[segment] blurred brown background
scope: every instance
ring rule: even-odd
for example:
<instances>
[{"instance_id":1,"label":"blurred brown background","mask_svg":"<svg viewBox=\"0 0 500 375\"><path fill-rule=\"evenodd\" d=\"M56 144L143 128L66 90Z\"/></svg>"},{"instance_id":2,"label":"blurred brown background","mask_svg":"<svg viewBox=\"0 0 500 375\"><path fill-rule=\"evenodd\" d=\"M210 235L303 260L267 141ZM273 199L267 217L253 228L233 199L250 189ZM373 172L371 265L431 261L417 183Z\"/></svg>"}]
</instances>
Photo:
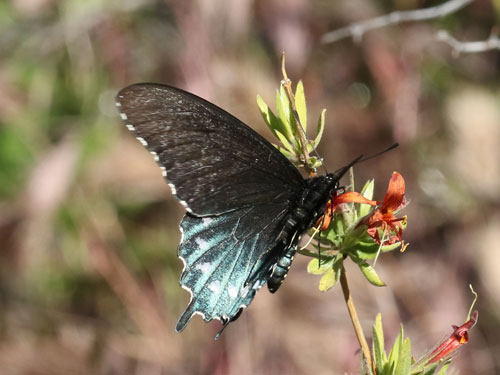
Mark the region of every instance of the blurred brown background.
<instances>
[{"instance_id":1,"label":"blurred brown background","mask_svg":"<svg viewBox=\"0 0 500 375\"><path fill-rule=\"evenodd\" d=\"M452 365L463 374L500 374L500 271L500 101L499 51L454 56L449 46L435 39L437 29L445 29L461 40L485 40L498 22L500 2L478 1L442 19L389 27L366 34L360 44L348 39L327 46L318 43L324 32L398 9L413 9L437 5L437 1L305 0L280 1L220 0L210 1L98 0L11 0L0 2L0 374L359 374L358 347L339 288L323 294L317 291L318 277L306 274L307 259L297 259L282 289L274 296L262 288L249 309L214 342L219 323L206 324L197 316L182 334L173 333L176 320L188 302L188 295L177 283L182 266L176 255L182 208L173 198L150 154L125 130L113 105L117 90L133 82L154 81L179 86L215 102L269 137L255 103L257 93L271 104L280 80L279 55L286 50L289 77L304 80L310 124L315 124L321 108L327 108L327 125L320 152L332 171L361 153L372 154L397 140L400 148L355 168L358 188L369 178L376 178L378 200L382 197L393 169L406 177L408 227L405 236L410 245L406 253L383 255L376 268L388 287L370 287L353 266L348 268L354 298L368 336L377 311L382 313L387 339L391 344L402 322L417 357L451 333L451 324L463 324L472 298L467 285L471 282L478 293L479 322Z\"/></svg>"}]
</instances>

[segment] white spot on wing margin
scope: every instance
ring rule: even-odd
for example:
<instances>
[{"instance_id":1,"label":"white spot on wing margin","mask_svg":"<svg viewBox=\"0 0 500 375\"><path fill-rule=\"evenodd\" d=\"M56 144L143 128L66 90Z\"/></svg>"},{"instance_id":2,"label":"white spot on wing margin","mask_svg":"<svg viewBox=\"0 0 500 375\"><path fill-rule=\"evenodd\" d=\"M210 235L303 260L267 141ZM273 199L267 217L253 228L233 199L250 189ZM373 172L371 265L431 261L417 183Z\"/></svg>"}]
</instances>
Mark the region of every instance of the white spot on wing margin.
<instances>
[{"instance_id":1,"label":"white spot on wing margin","mask_svg":"<svg viewBox=\"0 0 500 375\"><path fill-rule=\"evenodd\" d=\"M178 198L175 186L171 183L167 181L172 191L172 193L183 207L190 213L192 213L192 211L189 207L187 202L183 200ZM162 171L162 174L165 179L167 178L167 172L165 167L160 164L159 157L155 151L150 151L158 165L159 165ZM120 114L120 116L124 121L128 119L127 115L123 112L121 103L118 101L116 101L115 104ZM138 139L144 147L148 148L148 143L144 138L136 136L136 139ZM127 129L135 134L136 128L131 124L126 124Z\"/></svg>"},{"instance_id":2,"label":"white spot on wing margin","mask_svg":"<svg viewBox=\"0 0 500 375\"><path fill-rule=\"evenodd\" d=\"M150 151L150 152L153 156L154 159L158 164L160 161L159 157L157 153L153 151Z\"/></svg>"},{"instance_id":3,"label":"white spot on wing margin","mask_svg":"<svg viewBox=\"0 0 500 375\"><path fill-rule=\"evenodd\" d=\"M143 139L145 138L140 137L136 137L136 139L140 141L143 146L146 147L148 146L148 143Z\"/></svg>"},{"instance_id":4,"label":"white spot on wing margin","mask_svg":"<svg viewBox=\"0 0 500 375\"><path fill-rule=\"evenodd\" d=\"M175 186L171 183L168 183L169 187L171 188L172 194L176 195L176 190ZM165 169L165 168L163 168L164 176L165 178L167 173Z\"/></svg>"}]
</instances>

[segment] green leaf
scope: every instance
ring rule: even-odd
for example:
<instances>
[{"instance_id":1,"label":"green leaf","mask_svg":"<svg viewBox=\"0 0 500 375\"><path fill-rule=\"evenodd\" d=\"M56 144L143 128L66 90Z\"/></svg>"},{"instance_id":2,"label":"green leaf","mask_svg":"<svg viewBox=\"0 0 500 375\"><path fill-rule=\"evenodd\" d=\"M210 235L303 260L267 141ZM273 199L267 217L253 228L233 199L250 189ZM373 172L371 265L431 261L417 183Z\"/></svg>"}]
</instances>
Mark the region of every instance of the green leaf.
<instances>
[{"instance_id":1,"label":"green leaf","mask_svg":"<svg viewBox=\"0 0 500 375\"><path fill-rule=\"evenodd\" d=\"M333 244L335 248L338 248L341 244L344 234L344 225L340 215L338 214L334 214L333 219L330 225L326 231L321 231L321 239L329 241Z\"/></svg>"},{"instance_id":2,"label":"green leaf","mask_svg":"<svg viewBox=\"0 0 500 375\"><path fill-rule=\"evenodd\" d=\"M342 255L338 255L334 258L333 263L329 262L330 266L327 270L323 275L320 281L319 286L320 291L324 292L330 289L336 285L340 279L340 275L342 270L344 257Z\"/></svg>"},{"instance_id":3,"label":"green leaf","mask_svg":"<svg viewBox=\"0 0 500 375\"><path fill-rule=\"evenodd\" d=\"M288 150L278 145L274 144L273 144L285 157L294 163L298 163L298 160L296 156L288 151Z\"/></svg>"},{"instance_id":4,"label":"green leaf","mask_svg":"<svg viewBox=\"0 0 500 375\"><path fill-rule=\"evenodd\" d=\"M439 362L434 362L436 363L433 363L423 367L423 368L419 366L419 368L415 369L410 372L410 375L434 375L437 368L440 364ZM447 372L443 373L441 374L443 375ZM442 371L438 372L441 373L441 372Z\"/></svg>"},{"instance_id":5,"label":"green leaf","mask_svg":"<svg viewBox=\"0 0 500 375\"><path fill-rule=\"evenodd\" d=\"M296 148L297 144L295 138L296 133L294 124L291 120L290 104L283 86L280 86L279 90L276 94L276 106L278 117L282 123L284 128L283 134Z\"/></svg>"},{"instance_id":6,"label":"green leaf","mask_svg":"<svg viewBox=\"0 0 500 375\"><path fill-rule=\"evenodd\" d=\"M318 122L317 134L313 144L315 149L317 148L322 138L324 130L325 124L325 119L326 109L323 109L320 115Z\"/></svg>"},{"instance_id":7,"label":"green leaf","mask_svg":"<svg viewBox=\"0 0 500 375\"><path fill-rule=\"evenodd\" d=\"M317 258L318 256L318 252L316 251L303 248L297 248L297 252L302 255L312 258ZM322 260L322 262L326 262L330 261L335 257L333 256L326 256L322 254L320 256Z\"/></svg>"},{"instance_id":8,"label":"green leaf","mask_svg":"<svg viewBox=\"0 0 500 375\"><path fill-rule=\"evenodd\" d=\"M298 133L298 131L294 115L285 87L282 85L280 85L280 94L282 101L282 102L286 109L286 114L287 112L288 116L286 120L289 125L290 125L292 132L296 137Z\"/></svg>"},{"instance_id":9,"label":"green leaf","mask_svg":"<svg viewBox=\"0 0 500 375\"><path fill-rule=\"evenodd\" d=\"M344 236L346 229L347 229L342 218L342 215L340 214L334 214L333 221L333 227L336 233L340 236Z\"/></svg>"},{"instance_id":10,"label":"green leaf","mask_svg":"<svg viewBox=\"0 0 500 375\"><path fill-rule=\"evenodd\" d=\"M367 262L361 259L357 258L351 254L349 254L349 255L354 262L358 265L361 271L365 277L372 285L377 286L386 286L386 285L380 278L374 269L374 268L370 266Z\"/></svg>"},{"instance_id":11,"label":"green leaf","mask_svg":"<svg viewBox=\"0 0 500 375\"><path fill-rule=\"evenodd\" d=\"M333 268L334 270L336 283L339 281L343 265L344 258L340 253L335 260L333 264Z\"/></svg>"},{"instance_id":12,"label":"green leaf","mask_svg":"<svg viewBox=\"0 0 500 375\"><path fill-rule=\"evenodd\" d=\"M393 244L385 245L381 247L374 239L367 234L366 236L363 235L356 244L352 246L351 252L361 259L369 260L375 258L380 249L380 253L384 253L386 252L393 251L400 248L402 244L401 242L397 242Z\"/></svg>"},{"instance_id":13,"label":"green leaf","mask_svg":"<svg viewBox=\"0 0 500 375\"><path fill-rule=\"evenodd\" d=\"M380 312L376 317L375 323L373 327L373 339L372 348L377 374L381 374L384 367L387 362L387 355L385 351L384 342L384 336L381 317Z\"/></svg>"},{"instance_id":14,"label":"green leaf","mask_svg":"<svg viewBox=\"0 0 500 375\"><path fill-rule=\"evenodd\" d=\"M309 263L307 267L307 269L308 273L312 274L321 275L328 271L328 270L332 268L334 260L328 261L323 260L321 261L317 258L313 258Z\"/></svg>"},{"instance_id":15,"label":"green leaf","mask_svg":"<svg viewBox=\"0 0 500 375\"><path fill-rule=\"evenodd\" d=\"M335 273L333 268L330 268L322 277L319 284L319 290L323 292L324 292L332 288L336 283L335 277Z\"/></svg>"},{"instance_id":16,"label":"green leaf","mask_svg":"<svg viewBox=\"0 0 500 375\"><path fill-rule=\"evenodd\" d=\"M374 181L373 179L366 182L361 192L361 195L366 198L370 200L373 200L374 188ZM358 211L358 217L361 218L369 214L372 209L373 206L372 206L368 204L360 204L359 203L357 213Z\"/></svg>"},{"instance_id":17,"label":"green leaf","mask_svg":"<svg viewBox=\"0 0 500 375\"><path fill-rule=\"evenodd\" d=\"M307 112L305 96L304 89L302 81L299 81L296 87L295 98L295 105L299 119L305 132L306 132L307 126Z\"/></svg>"},{"instance_id":18,"label":"green leaf","mask_svg":"<svg viewBox=\"0 0 500 375\"><path fill-rule=\"evenodd\" d=\"M449 359L443 366L440 370L437 375L446 375L448 373L448 369L451 364L452 359Z\"/></svg>"},{"instance_id":19,"label":"green leaf","mask_svg":"<svg viewBox=\"0 0 500 375\"><path fill-rule=\"evenodd\" d=\"M364 226L358 227L354 227L354 229L348 230L346 232L343 241L342 247L349 250L349 252L357 248L361 240L366 237L366 229Z\"/></svg>"},{"instance_id":20,"label":"green leaf","mask_svg":"<svg viewBox=\"0 0 500 375\"><path fill-rule=\"evenodd\" d=\"M287 139L281 132L277 131L275 133L276 136L285 147L288 151L290 154L294 155L294 158L296 158L295 151L293 147L288 141Z\"/></svg>"},{"instance_id":21,"label":"green leaf","mask_svg":"<svg viewBox=\"0 0 500 375\"><path fill-rule=\"evenodd\" d=\"M395 242L395 243L382 246L381 248L381 252L387 252L395 250L400 248L402 244L402 242Z\"/></svg>"},{"instance_id":22,"label":"green leaf","mask_svg":"<svg viewBox=\"0 0 500 375\"><path fill-rule=\"evenodd\" d=\"M374 179L370 179L372 180L368 180L363 187L361 193L362 196L370 200L373 200L374 190Z\"/></svg>"},{"instance_id":23,"label":"green leaf","mask_svg":"<svg viewBox=\"0 0 500 375\"><path fill-rule=\"evenodd\" d=\"M375 258L378 252L380 246L375 241L371 243L361 241L356 244L356 245L350 252L349 250L349 254L353 254L360 259L366 260L370 260Z\"/></svg>"},{"instance_id":24,"label":"green leaf","mask_svg":"<svg viewBox=\"0 0 500 375\"><path fill-rule=\"evenodd\" d=\"M410 340L406 337L400 347L399 359L395 371L395 375L407 375L410 373L411 361L411 347Z\"/></svg>"},{"instance_id":25,"label":"green leaf","mask_svg":"<svg viewBox=\"0 0 500 375\"><path fill-rule=\"evenodd\" d=\"M390 373L394 374L395 369L398 362L401 349L403 342L403 338L404 330L403 332L403 327L401 324L399 333L396 338L388 358L388 362L389 368L393 369Z\"/></svg>"},{"instance_id":26,"label":"green leaf","mask_svg":"<svg viewBox=\"0 0 500 375\"><path fill-rule=\"evenodd\" d=\"M272 132L276 135L276 131L283 133L285 130L281 122L274 114L270 108L258 94L257 97L257 104L260 112L264 120Z\"/></svg>"}]
</instances>

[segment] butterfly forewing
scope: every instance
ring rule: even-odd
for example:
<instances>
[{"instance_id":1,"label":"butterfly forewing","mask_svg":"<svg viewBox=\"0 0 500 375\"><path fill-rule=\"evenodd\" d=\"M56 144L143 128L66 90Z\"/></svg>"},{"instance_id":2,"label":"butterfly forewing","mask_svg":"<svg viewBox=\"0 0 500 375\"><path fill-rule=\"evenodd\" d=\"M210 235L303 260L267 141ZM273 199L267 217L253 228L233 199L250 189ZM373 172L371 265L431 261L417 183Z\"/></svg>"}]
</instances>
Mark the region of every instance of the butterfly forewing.
<instances>
[{"instance_id":1,"label":"butterfly forewing","mask_svg":"<svg viewBox=\"0 0 500 375\"><path fill-rule=\"evenodd\" d=\"M117 105L127 126L155 157L174 193L190 212L199 216L206 216L224 213L247 206L263 205L273 202L290 202L302 188L304 181L297 169L278 151L266 140L246 125L222 109L200 98L176 88L158 84L136 84L121 90L117 97Z\"/></svg>"}]
</instances>

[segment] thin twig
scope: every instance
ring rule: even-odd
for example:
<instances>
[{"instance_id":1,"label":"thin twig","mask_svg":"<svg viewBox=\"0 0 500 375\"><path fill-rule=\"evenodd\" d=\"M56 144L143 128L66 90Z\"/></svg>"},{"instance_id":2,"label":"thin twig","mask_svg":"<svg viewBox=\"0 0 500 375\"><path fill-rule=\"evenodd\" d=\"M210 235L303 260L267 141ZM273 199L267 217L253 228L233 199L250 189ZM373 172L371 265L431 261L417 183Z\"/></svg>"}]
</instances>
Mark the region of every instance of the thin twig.
<instances>
[{"instance_id":1,"label":"thin twig","mask_svg":"<svg viewBox=\"0 0 500 375\"><path fill-rule=\"evenodd\" d=\"M376 369L373 363L371 356L370 350L368 345L355 308L348 284L346 273L344 266L342 266L340 281L344 297L351 320L363 354L368 366L372 369L372 373L376 375Z\"/></svg>"},{"instance_id":2,"label":"thin twig","mask_svg":"<svg viewBox=\"0 0 500 375\"><path fill-rule=\"evenodd\" d=\"M345 38L352 37L356 42L360 41L364 33L375 29L397 24L408 22L412 22L439 18L455 12L473 2L475 0L451 0L436 6L427 8L407 11L395 11L385 15L364 21L357 22L330 32L323 35L321 42L325 44L336 42Z\"/></svg>"},{"instance_id":3,"label":"thin twig","mask_svg":"<svg viewBox=\"0 0 500 375\"><path fill-rule=\"evenodd\" d=\"M497 35L493 34L486 40L482 41L462 42L456 39L450 34L446 30L441 30L437 32L436 37L438 40L447 44L452 48L455 55L457 56L461 53L477 53L500 49L500 39Z\"/></svg>"},{"instance_id":4,"label":"thin twig","mask_svg":"<svg viewBox=\"0 0 500 375\"><path fill-rule=\"evenodd\" d=\"M298 129L297 129L303 152L304 162L304 166L308 172L313 172L309 170L309 156L307 148L307 144L306 135L304 129L302 125L295 105L295 101L291 86L292 81L288 78L285 67L285 52L283 52L281 57L283 78L282 84L287 94L291 107L296 124Z\"/></svg>"}]
</instances>

